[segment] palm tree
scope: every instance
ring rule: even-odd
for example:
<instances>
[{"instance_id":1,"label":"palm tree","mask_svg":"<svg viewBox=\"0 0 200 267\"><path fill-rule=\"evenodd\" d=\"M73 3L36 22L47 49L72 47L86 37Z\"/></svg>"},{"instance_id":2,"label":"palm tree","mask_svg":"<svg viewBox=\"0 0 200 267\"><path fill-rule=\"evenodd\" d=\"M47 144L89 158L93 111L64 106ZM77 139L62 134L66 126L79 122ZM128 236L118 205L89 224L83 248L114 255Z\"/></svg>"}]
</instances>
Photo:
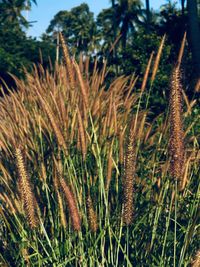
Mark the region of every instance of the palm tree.
<instances>
[{"instance_id":1,"label":"palm tree","mask_svg":"<svg viewBox=\"0 0 200 267\"><path fill-rule=\"evenodd\" d=\"M1 21L17 24L24 25L22 26L28 27L28 23L23 14L21 12L31 8L31 4L33 3L36 4L36 0L2 0L1 2L0 0L0 5Z\"/></svg>"},{"instance_id":2,"label":"palm tree","mask_svg":"<svg viewBox=\"0 0 200 267\"><path fill-rule=\"evenodd\" d=\"M69 47L75 49L77 53L83 52L92 54L98 46L99 39L97 33L96 25L94 21L94 17L92 12L90 12L89 6L84 3L73 8L69 11L62 11L58 12L50 22L50 24L46 32L53 36L58 30L62 32L64 37L66 38L67 44Z\"/></svg>"},{"instance_id":3,"label":"palm tree","mask_svg":"<svg viewBox=\"0 0 200 267\"><path fill-rule=\"evenodd\" d=\"M105 37L109 35L109 38L114 42L117 37L117 36L121 35L122 50L126 48L129 33L133 33L135 30L137 26L136 26L140 21L139 17L141 14L141 1L139 0L115 0L117 1L112 1L112 7L107 9L104 9L99 15L97 20L100 27Z\"/></svg>"},{"instance_id":4,"label":"palm tree","mask_svg":"<svg viewBox=\"0 0 200 267\"><path fill-rule=\"evenodd\" d=\"M113 13L112 11L113 19L113 25L114 39L113 41L116 39L117 35L116 20L115 4L115 0L111 0L112 5L112 9Z\"/></svg>"},{"instance_id":5,"label":"palm tree","mask_svg":"<svg viewBox=\"0 0 200 267\"><path fill-rule=\"evenodd\" d=\"M149 0L146 0L146 28L148 33L151 21L150 5L150 4Z\"/></svg>"},{"instance_id":6,"label":"palm tree","mask_svg":"<svg viewBox=\"0 0 200 267\"><path fill-rule=\"evenodd\" d=\"M141 1L139 0L118 0L117 11L117 26L120 27L120 31L122 43L122 48L125 50L129 31L134 32L137 24L140 20L139 19L139 15L141 15Z\"/></svg>"},{"instance_id":7,"label":"palm tree","mask_svg":"<svg viewBox=\"0 0 200 267\"><path fill-rule=\"evenodd\" d=\"M187 4L189 28L189 39L191 46L192 55L193 59L194 68L197 80L198 79L200 79L200 33L198 16L197 1L195 0L187 0Z\"/></svg>"}]
</instances>

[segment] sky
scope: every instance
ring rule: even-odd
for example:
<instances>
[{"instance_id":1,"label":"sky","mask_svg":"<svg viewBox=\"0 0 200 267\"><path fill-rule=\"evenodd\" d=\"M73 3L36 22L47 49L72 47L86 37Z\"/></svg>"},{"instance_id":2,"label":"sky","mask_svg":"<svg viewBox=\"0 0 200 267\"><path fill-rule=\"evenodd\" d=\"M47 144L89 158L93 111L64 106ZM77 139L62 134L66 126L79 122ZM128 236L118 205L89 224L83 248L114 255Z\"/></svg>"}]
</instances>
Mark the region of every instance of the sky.
<instances>
[{"instance_id":1,"label":"sky","mask_svg":"<svg viewBox=\"0 0 200 267\"><path fill-rule=\"evenodd\" d=\"M27 33L30 36L37 37L37 38L42 35L41 34L45 32L49 24L51 19L53 19L54 15L61 10L69 10L74 7L79 5L84 2L88 4L90 8L90 9L96 16L102 9L107 8L111 5L109 0L37 0L37 5L36 7L33 3L32 10L29 12L28 17L28 21L37 21L35 22L34 22L32 27L30 27ZM160 6L161 5L166 3L166 0L150 0L150 7L158 10Z\"/></svg>"}]
</instances>

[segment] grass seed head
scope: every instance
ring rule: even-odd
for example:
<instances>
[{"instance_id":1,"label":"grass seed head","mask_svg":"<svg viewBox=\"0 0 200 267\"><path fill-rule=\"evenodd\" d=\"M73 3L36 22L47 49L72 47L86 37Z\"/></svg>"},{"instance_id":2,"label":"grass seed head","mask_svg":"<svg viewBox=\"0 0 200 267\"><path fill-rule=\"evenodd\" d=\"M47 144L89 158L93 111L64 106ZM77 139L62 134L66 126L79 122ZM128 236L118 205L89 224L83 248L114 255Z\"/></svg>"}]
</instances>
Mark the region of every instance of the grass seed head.
<instances>
[{"instance_id":1,"label":"grass seed head","mask_svg":"<svg viewBox=\"0 0 200 267\"><path fill-rule=\"evenodd\" d=\"M69 187L66 183L66 181L62 178L60 178L60 184L66 200L68 205L69 210L72 222L73 228L76 231L80 231L81 229L81 221L79 213L77 206L77 202L74 195Z\"/></svg>"},{"instance_id":2,"label":"grass seed head","mask_svg":"<svg viewBox=\"0 0 200 267\"><path fill-rule=\"evenodd\" d=\"M200 249L199 249L196 254L194 259L191 264L191 267L199 267L200 265Z\"/></svg>"},{"instance_id":3,"label":"grass seed head","mask_svg":"<svg viewBox=\"0 0 200 267\"><path fill-rule=\"evenodd\" d=\"M63 52L65 65L66 66L66 70L69 77L69 81L72 89L76 88L75 87L74 72L72 62L70 58L70 57L67 46L66 45L64 38L61 32L59 34L60 39Z\"/></svg>"},{"instance_id":4,"label":"grass seed head","mask_svg":"<svg viewBox=\"0 0 200 267\"><path fill-rule=\"evenodd\" d=\"M92 200L90 195L88 193L87 200L87 209L88 215L89 225L92 232L96 232L98 228L97 217L96 213L93 206Z\"/></svg>"},{"instance_id":5,"label":"grass seed head","mask_svg":"<svg viewBox=\"0 0 200 267\"><path fill-rule=\"evenodd\" d=\"M31 182L26 169L24 159L21 148L17 147L15 150L16 161L18 172L19 177L19 181L20 187L19 187L26 215L30 226L32 228L36 228L38 224L37 218L34 205L36 201L36 199L34 195L33 195Z\"/></svg>"},{"instance_id":6,"label":"grass seed head","mask_svg":"<svg viewBox=\"0 0 200 267\"><path fill-rule=\"evenodd\" d=\"M123 220L126 225L130 225L132 223L134 214L134 182L136 166L136 142L135 144L136 138L136 130L134 126L135 124L135 120L133 119L130 127L128 137L126 150L125 163L124 178L123 183L124 195L124 199L123 203L124 205Z\"/></svg>"},{"instance_id":7,"label":"grass seed head","mask_svg":"<svg viewBox=\"0 0 200 267\"><path fill-rule=\"evenodd\" d=\"M170 170L171 176L179 181L180 186L183 176L184 153L184 134L183 130L182 111L182 89L180 79L180 72L179 67L175 67L173 71L171 79L170 98L170 142L169 146L170 162Z\"/></svg>"}]
</instances>

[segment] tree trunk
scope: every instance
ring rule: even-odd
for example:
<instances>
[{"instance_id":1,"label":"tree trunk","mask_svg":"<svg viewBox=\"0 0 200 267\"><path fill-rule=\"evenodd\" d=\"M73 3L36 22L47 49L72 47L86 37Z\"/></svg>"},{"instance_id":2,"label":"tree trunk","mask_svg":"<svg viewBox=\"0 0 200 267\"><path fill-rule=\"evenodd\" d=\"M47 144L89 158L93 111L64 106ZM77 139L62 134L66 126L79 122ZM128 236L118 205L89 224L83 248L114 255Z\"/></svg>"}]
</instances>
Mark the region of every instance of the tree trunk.
<instances>
[{"instance_id":1,"label":"tree trunk","mask_svg":"<svg viewBox=\"0 0 200 267\"><path fill-rule=\"evenodd\" d=\"M195 73L195 77L196 79L200 79L200 31L198 18L197 1L195 0L188 0L187 3L188 14L189 38L189 42L191 46L192 56L193 60L193 64Z\"/></svg>"},{"instance_id":2,"label":"tree trunk","mask_svg":"<svg viewBox=\"0 0 200 267\"><path fill-rule=\"evenodd\" d=\"M57 39L56 52L56 61L58 64L59 60L59 51L60 47L59 49L60 44L59 31L57 33Z\"/></svg>"},{"instance_id":3,"label":"tree trunk","mask_svg":"<svg viewBox=\"0 0 200 267\"><path fill-rule=\"evenodd\" d=\"M115 5L115 0L112 0L111 3L112 3L112 7L116 6Z\"/></svg>"},{"instance_id":4,"label":"tree trunk","mask_svg":"<svg viewBox=\"0 0 200 267\"><path fill-rule=\"evenodd\" d=\"M116 11L115 0L112 0L111 3L112 3L113 15L113 45L116 40L117 36L116 16ZM117 61L117 57L118 59L116 51L118 43L113 49L113 57L114 61ZM118 74L118 67L116 63L115 65L115 69L117 76Z\"/></svg>"},{"instance_id":5,"label":"tree trunk","mask_svg":"<svg viewBox=\"0 0 200 267\"><path fill-rule=\"evenodd\" d=\"M147 32L149 32L151 20L150 7L150 5L149 0L146 0L146 17L147 21L146 22L146 26Z\"/></svg>"},{"instance_id":6,"label":"tree trunk","mask_svg":"<svg viewBox=\"0 0 200 267\"><path fill-rule=\"evenodd\" d=\"M113 43L115 40L117 35L116 30L116 13L115 0L110 1L112 2L113 16L113 24L114 38Z\"/></svg>"},{"instance_id":7,"label":"tree trunk","mask_svg":"<svg viewBox=\"0 0 200 267\"><path fill-rule=\"evenodd\" d=\"M181 8L182 16L184 16L185 10L185 0L181 0Z\"/></svg>"}]
</instances>

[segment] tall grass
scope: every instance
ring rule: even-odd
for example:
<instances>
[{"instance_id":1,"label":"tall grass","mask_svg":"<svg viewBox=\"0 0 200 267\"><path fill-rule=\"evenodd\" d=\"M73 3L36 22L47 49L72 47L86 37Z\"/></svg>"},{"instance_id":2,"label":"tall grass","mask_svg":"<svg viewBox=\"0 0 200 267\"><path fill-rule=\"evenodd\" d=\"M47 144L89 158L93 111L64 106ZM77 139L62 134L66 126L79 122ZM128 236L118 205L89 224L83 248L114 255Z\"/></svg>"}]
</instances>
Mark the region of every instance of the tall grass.
<instances>
[{"instance_id":1,"label":"tall grass","mask_svg":"<svg viewBox=\"0 0 200 267\"><path fill-rule=\"evenodd\" d=\"M108 85L106 81L108 70L106 64L99 70L97 60L90 75L88 70L89 60L80 56L79 64L71 60L62 36L60 36L64 54L64 65L55 64L55 71L44 70L41 65L34 67L33 73L27 73L25 81L15 79L18 86L17 92L10 91L10 95L4 95L0 102L0 154L0 263L4 266L154 266L186 266L198 263L199 245L199 199L200 193L199 176L200 172L199 165L200 156L199 149L199 110L195 101L190 102L181 87L181 81L175 69L172 75L169 110L150 121L148 110L141 107L149 105L149 83L151 88L155 79L165 38L162 40L153 70L151 70L152 53L144 77L142 89L138 89L138 77L117 77ZM183 92L185 103L179 100ZM175 181L181 181L179 189ZM178 58L179 69L181 57Z\"/></svg>"}]
</instances>

